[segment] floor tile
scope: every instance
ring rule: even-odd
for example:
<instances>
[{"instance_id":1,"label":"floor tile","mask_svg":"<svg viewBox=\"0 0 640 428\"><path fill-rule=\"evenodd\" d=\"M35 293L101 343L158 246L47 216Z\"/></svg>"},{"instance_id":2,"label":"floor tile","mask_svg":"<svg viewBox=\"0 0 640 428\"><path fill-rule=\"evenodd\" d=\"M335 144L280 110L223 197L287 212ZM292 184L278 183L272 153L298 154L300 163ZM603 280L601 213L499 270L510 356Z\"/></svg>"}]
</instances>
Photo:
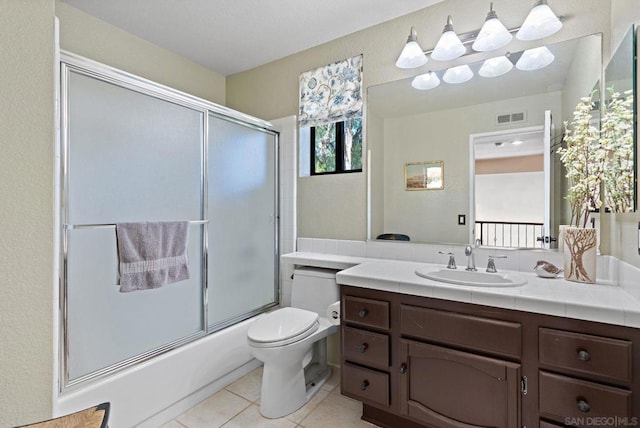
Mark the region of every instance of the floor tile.
<instances>
[{"instance_id":1,"label":"floor tile","mask_svg":"<svg viewBox=\"0 0 640 428\"><path fill-rule=\"evenodd\" d=\"M299 423L307 416L330 394L330 390L325 390L321 388L317 392L306 404L295 412L291 414L286 416L286 420L287 419L296 423Z\"/></svg>"},{"instance_id":2,"label":"floor tile","mask_svg":"<svg viewBox=\"0 0 640 428\"><path fill-rule=\"evenodd\" d=\"M375 427L375 426L360 419L362 414L362 405L361 403L338 394L334 391L325 398L298 426L308 428L316 428L337 427L346 428Z\"/></svg>"},{"instance_id":3,"label":"floor tile","mask_svg":"<svg viewBox=\"0 0 640 428\"><path fill-rule=\"evenodd\" d=\"M331 371L331 375L330 376L322 387L322 389L329 390L327 391L332 391L336 386L340 384L340 367L332 366L330 366Z\"/></svg>"},{"instance_id":4,"label":"floor tile","mask_svg":"<svg viewBox=\"0 0 640 428\"><path fill-rule=\"evenodd\" d=\"M172 420L168 422L159 427L160 428L185 428L185 426L181 424L177 421L176 420Z\"/></svg>"},{"instance_id":5,"label":"floor tile","mask_svg":"<svg viewBox=\"0 0 640 428\"><path fill-rule=\"evenodd\" d=\"M230 385L226 387L227 390L252 402L256 402L260 398L262 378L263 368L262 366L257 368Z\"/></svg>"},{"instance_id":6,"label":"floor tile","mask_svg":"<svg viewBox=\"0 0 640 428\"><path fill-rule=\"evenodd\" d=\"M223 426L223 428L249 428L247 427L256 428L292 428L296 427L296 423L286 419L285 418L273 419L264 418L259 412L259 408L257 405L253 404L232 419Z\"/></svg>"},{"instance_id":7,"label":"floor tile","mask_svg":"<svg viewBox=\"0 0 640 428\"><path fill-rule=\"evenodd\" d=\"M251 402L230 392L225 390L221 390L175 419L188 428L215 428L221 426L230 420L235 416L251 405Z\"/></svg>"}]
</instances>

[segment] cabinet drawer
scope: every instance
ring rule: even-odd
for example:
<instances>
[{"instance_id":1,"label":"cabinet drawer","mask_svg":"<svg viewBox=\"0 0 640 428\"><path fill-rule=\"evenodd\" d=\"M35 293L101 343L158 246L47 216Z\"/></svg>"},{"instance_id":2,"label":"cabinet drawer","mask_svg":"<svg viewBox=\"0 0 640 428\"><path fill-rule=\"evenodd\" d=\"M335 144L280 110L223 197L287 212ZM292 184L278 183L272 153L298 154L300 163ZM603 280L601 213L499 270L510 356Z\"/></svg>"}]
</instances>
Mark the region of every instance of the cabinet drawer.
<instances>
[{"instance_id":1,"label":"cabinet drawer","mask_svg":"<svg viewBox=\"0 0 640 428\"><path fill-rule=\"evenodd\" d=\"M586 418L609 417L630 418L631 412L632 392L621 389L544 372L540 371L539 380L539 400L540 416L564 423L568 422L572 425L582 425Z\"/></svg>"},{"instance_id":2,"label":"cabinet drawer","mask_svg":"<svg viewBox=\"0 0 640 428\"><path fill-rule=\"evenodd\" d=\"M343 297L344 321L348 323L352 323L376 328L385 329L389 329L389 303L384 301L348 296Z\"/></svg>"},{"instance_id":3,"label":"cabinet drawer","mask_svg":"<svg viewBox=\"0 0 640 428\"><path fill-rule=\"evenodd\" d=\"M362 401L374 403L385 406L389 405L389 374L355 366L347 363L342 369L342 380L341 387L344 394Z\"/></svg>"},{"instance_id":4,"label":"cabinet drawer","mask_svg":"<svg viewBox=\"0 0 640 428\"><path fill-rule=\"evenodd\" d=\"M520 358L522 351L521 323L510 322L455 313L406 305L401 305L401 333L442 343L455 345L470 349L484 351L510 357Z\"/></svg>"},{"instance_id":5,"label":"cabinet drawer","mask_svg":"<svg viewBox=\"0 0 640 428\"><path fill-rule=\"evenodd\" d=\"M559 425L551 423L544 421L540 421L539 426L539 428L556 428L567 427L564 425Z\"/></svg>"},{"instance_id":6,"label":"cabinet drawer","mask_svg":"<svg viewBox=\"0 0 640 428\"><path fill-rule=\"evenodd\" d=\"M539 328L539 359L541 364L547 365L571 373L598 376L621 382L630 382L632 378L632 344L628 341L544 328Z\"/></svg>"},{"instance_id":7,"label":"cabinet drawer","mask_svg":"<svg viewBox=\"0 0 640 428\"><path fill-rule=\"evenodd\" d=\"M365 331L355 328L344 326L342 329L342 349L343 355L346 360L362 364L383 370L389 370L389 339L387 335Z\"/></svg>"}]
</instances>

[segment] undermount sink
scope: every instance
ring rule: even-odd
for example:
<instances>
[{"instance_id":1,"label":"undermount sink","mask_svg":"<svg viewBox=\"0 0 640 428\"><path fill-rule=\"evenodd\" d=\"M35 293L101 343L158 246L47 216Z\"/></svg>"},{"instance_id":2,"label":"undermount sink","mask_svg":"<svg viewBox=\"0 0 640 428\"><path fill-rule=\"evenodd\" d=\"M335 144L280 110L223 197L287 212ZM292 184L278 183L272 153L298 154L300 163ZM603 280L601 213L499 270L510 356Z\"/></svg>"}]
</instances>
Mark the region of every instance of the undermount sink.
<instances>
[{"instance_id":1,"label":"undermount sink","mask_svg":"<svg viewBox=\"0 0 640 428\"><path fill-rule=\"evenodd\" d=\"M485 287L512 287L525 285L528 281L520 276L504 273L489 273L474 271L447 269L433 270L433 268L419 268L414 272L419 276L432 280L447 283L461 285Z\"/></svg>"}]
</instances>

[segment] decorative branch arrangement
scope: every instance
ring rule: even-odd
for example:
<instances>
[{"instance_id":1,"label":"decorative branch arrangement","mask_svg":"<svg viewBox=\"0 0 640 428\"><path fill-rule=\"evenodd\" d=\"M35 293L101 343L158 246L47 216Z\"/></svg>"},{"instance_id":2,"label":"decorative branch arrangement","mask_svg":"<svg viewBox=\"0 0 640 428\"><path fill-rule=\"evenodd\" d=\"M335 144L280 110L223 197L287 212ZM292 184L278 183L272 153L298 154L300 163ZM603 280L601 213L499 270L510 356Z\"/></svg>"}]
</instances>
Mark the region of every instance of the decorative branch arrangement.
<instances>
[{"instance_id":1,"label":"decorative branch arrangement","mask_svg":"<svg viewBox=\"0 0 640 428\"><path fill-rule=\"evenodd\" d=\"M600 145L599 136L599 129L594 124L592 113L594 109L593 92L588 96L582 98L574 110L572 123L564 122L566 148L558 148L561 161L565 167L569 186L566 198L569 202L571 210L571 216L570 225L578 227L586 227L590 212L601 207L600 189L603 172L605 152Z\"/></svg>"},{"instance_id":2,"label":"decorative branch arrangement","mask_svg":"<svg viewBox=\"0 0 640 428\"><path fill-rule=\"evenodd\" d=\"M592 94L581 99L576 108L571 122L564 122L566 148L558 149L569 183L567 198L571 208L571 219L570 224L579 227L586 227L591 212L602 207L603 203L600 193L601 186L604 185L604 205L612 211L617 213L629 211L633 206L633 94L629 90L622 96L612 88L608 88L609 101L602 104L601 123L600 128L592 115L595 105Z\"/></svg>"},{"instance_id":3,"label":"decorative branch arrangement","mask_svg":"<svg viewBox=\"0 0 640 428\"><path fill-rule=\"evenodd\" d=\"M610 102L606 103L606 109L601 120L600 141L603 148L607 152L603 173L605 204L612 212L621 213L633 210L634 182L633 112L633 90L628 90L622 95L612 88L608 88Z\"/></svg>"}]
</instances>

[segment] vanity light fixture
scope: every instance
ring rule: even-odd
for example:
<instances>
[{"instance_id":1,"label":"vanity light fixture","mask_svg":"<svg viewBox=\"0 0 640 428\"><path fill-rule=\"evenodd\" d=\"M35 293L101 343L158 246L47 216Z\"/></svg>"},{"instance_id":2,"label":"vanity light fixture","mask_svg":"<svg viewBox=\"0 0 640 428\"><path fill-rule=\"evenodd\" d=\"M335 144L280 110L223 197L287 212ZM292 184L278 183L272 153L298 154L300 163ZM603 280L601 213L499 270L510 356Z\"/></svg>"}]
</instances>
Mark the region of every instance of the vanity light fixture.
<instances>
[{"instance_id":1,"label":"vanity light fixture","mask_svg":"<svg viewBox=\"0 0 640 428\"><path fill-rule=\"evenodd\" d=\"M516 35L517 39L525 41L535 40L547 37L559 31L562 27L562 23L547 4L547 0L537 0L534 6L530 12Z\"/></svg>"},{"instance_id":2,"label":"vanity light fixture","mask_svg":"<svg viewBox=\"0 0 640 428\"><path fill-rule=\"evenodd\" d=\"M431 54L431 58L438 61L447 61L455 59L463 55L466 51L466 49L458 36L453 29L452 20L450 14L447 19L447 23L444 27L443 32L434 49Z\"/></svg>"},{"instance_id":3,"label":"vanity light fixture","mask_svg":"<svg viewBox=\"0 0 640 428\"><path fill-rule=\"evenodd\" d=\"M402 51L395 64L399 68L406 69L417 68L427 63L428 59L423 50L417 42L417 34L415 27L411 27L410 34Z\"/></svg>"},{"instance_id":4,"label":"vanity light fixture","mask_svg":"<svg viewBox=\"0 0 640 428\"><path fill-rule=\"evenodd\" d=\"M429 71L430 72L414 77L411 83L412 87L419 90L428 90L437 87L441 82L436 73Z\"/></svg>"},{"instance_id":5,"label":"vanity light fixture","mask_svg":"<svg viewBox=\"0 0 640 428\"><path fill-rule=\"evenodd\" d=\"M537 70L546 67L554 61L555 57L546 46L541 46L541 47L525 50L516 63L516 68L523 71L528 71Z\"/></svg>"},{"instance_id":6,"label":"vanity light fixture","mask_svg":"<svg viewBox=\"0 0 640 428\"><path fill-rule=\"evenodd\" d=\"M417 42L416 29L412 27L406 44L396 62L396 66L400 68L414 68L424 65L428 60L427 55L430 54L431 58L438 61L450 61L470 53L474 50L478 52L486 52L498 49L507 45L513 38L512 34L517 32L516 37L520 40L528 41L548 37L561 29L563 17L556 16L547 4L547 0L536 0L534 7L530 11L521 27L507 29L498 18L491 1L489 11L481 30L462 34L458 36L453 29L452 16L448 16L443 32L434 49L427 51L423 51ZM465 45L471 44L470 49Z\"/></svg>"},{"instance_id":7,"label":"vanity light fixture","mask_svg":"<svg viewBox=\"0 0 640 428\"><path fill-rule=\"evenodd\" d=\"M488 13L484 23L475 41L473 42L472 47L475 51L485 52L494 50L502 47L508 44L513 39L511 34L498 18L496 13L493 9L493 1L490 4L490 10Z\"/></svg>"},{"instance_id":8,"label":"vanity light fixture","mask_svg":"<svg viewBox=\"0 0 640 428\"><path fill-rule=\"evenodd\" d=\"M484 61L478 72L479 75L483 77L496 77L505 74L510 71L513 67L513 63L507 57L509 54L502 56L491 58Z\"/></svg>"},{"instance_id":9,"label":"vanity light fixture","mask_svg":"<svg viewBox=\"0 0 640 428\"><path fill-rule=\"evenodd\" d=\"M473 73L470 67L467 64L447 69L443 76L443 80L448 83L452 84L456 84L463 83L469 80L473 77Z\"/></svg>"}]
</instances>

